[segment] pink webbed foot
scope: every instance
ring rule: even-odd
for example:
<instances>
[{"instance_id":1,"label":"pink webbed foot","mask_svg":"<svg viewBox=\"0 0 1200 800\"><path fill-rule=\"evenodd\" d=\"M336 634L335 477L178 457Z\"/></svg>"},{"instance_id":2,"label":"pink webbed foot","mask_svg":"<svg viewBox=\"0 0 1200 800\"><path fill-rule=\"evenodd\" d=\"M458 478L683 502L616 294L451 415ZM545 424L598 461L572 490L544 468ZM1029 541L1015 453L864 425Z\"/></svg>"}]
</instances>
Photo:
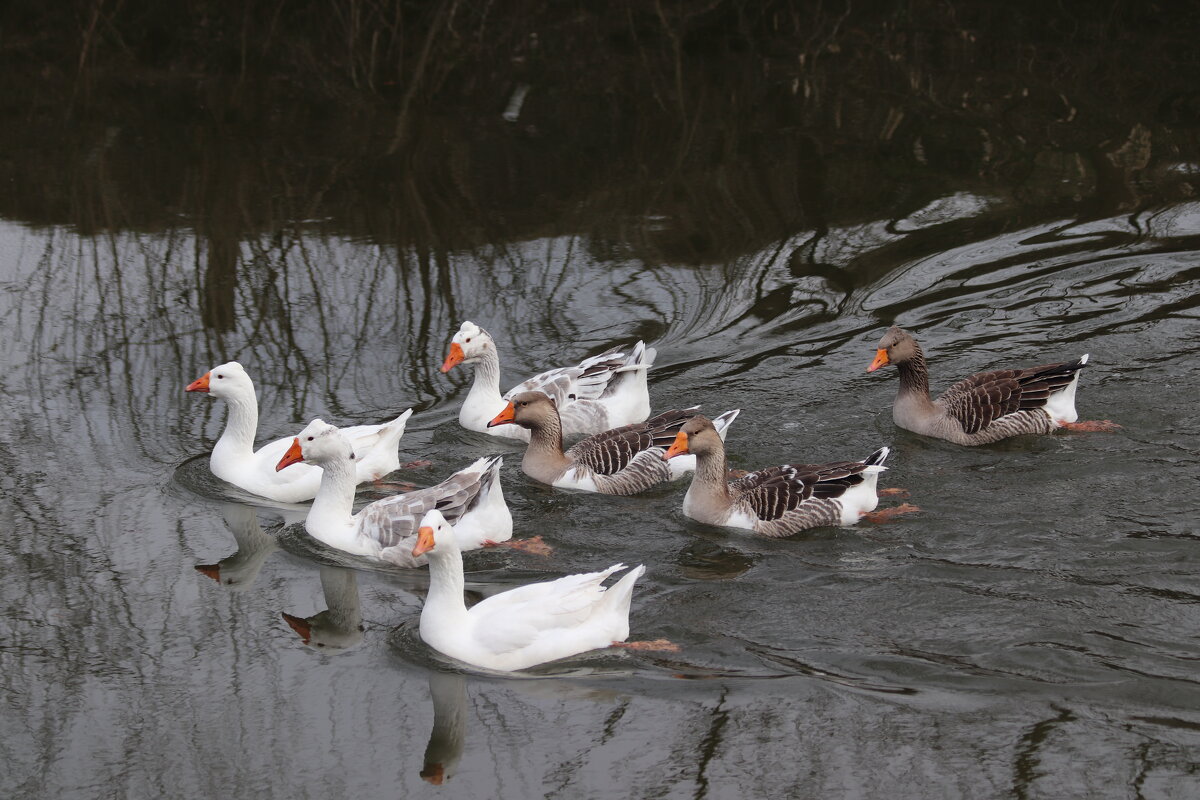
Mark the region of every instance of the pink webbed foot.
<instances>
[{"instance_id":1,"label":"pink webbed foot","mask_svg":"<svg viewBox=\"0 0 1200 800\"><path fill-rule=\"evenodd\" d=\"M1060 427L1066 430L1076 432L1113 432L1122 429L1122 426L1110 420L1090 420L1092 421L1064 422L1059 423Z\"/></svg>"},{"instance_id":2,"label":"pink webbed foot","mask_svg":"<svg viewBox=\"0 0 1200 800\"><path fill-rule=\"evenodd\" d=\"M375 479L371 484L372 488L381 492L390 492L405 493L413 491L419 488L417 485L406 481L385 481L381 479Z\"/></svg>"},{"instance_id":3,"label":"pink webbed foot","mask_svg":"<svg viewBox=\"0 0 1200 800\"><path fill-rule=\"evenodd\" d=\"M879 489L877 493L879 497L887 497L906 498L910 496L908 490L902 488L892 487L892 488Z\"/></svg>"},{"instance_id":4,"label":"pink webbed foot","mask_svg":"<svg viewBox=\"0 0 1200 800\"><path fill-rule=\"evenodd\" d=\"M680 646L666 639L656 639L656 640L625 642L612 642L611 647L640 651L680 652Z\"/></svg>"},{"instance_id":5,"label":"pink webbed foot","mask_svg":"<svg viewBox=\"0 0 1200 800\"><path fill-rule=\"evenodd\" d=\"M399 466L400 469L407 470L432 466L433 461L421 459L408 462Z\"/></svg>"},{"instance_id":6,"label":"pink webbed foot","mask_svg":"<svg viewBox=\"0 0 1200 800\"><path fill-rule=\"evenodd\" d=\"M533 555L548 556L552 554L553 550L551 546L545 543L541 535L524 539L517 540L511 539L504 542L496 542L489 540L484 541L484 547L506 547Z\"/></svg>"},{"instance_id":7,"label":"pink webbed foot","mask_svg":"<svg viewBox=\"0 0 1200 800\"><path fill-rule=\"evenodd\" d=\"M861 518L874 523L884 523L889 521L896 516L920 511L919 507L908 503L904 503L896 507L869 512L863 512Z\"/></svg>"}]
</instances>

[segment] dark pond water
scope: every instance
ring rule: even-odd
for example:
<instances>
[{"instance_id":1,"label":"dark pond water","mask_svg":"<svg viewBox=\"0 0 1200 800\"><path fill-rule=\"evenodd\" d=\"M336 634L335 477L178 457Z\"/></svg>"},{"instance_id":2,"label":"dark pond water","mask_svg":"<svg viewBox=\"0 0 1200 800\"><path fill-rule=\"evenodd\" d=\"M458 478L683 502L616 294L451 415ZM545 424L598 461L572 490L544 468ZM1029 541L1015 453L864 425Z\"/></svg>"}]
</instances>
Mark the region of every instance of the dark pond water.
<instances>
[{"instance_id":1,"label":"dark pond water","mask_svg":"<svg viewBox=\"0 0 1200 800\"><path fill-rule=\"evenodd\" d=\"M0 226L0 405L0 522L0 794L12 797L1200 797L1200 535L1195 522L1200 440L1200 168L1193 133L1175 117L1093 114L1075 142L1029 144L1014 121L927 118L912 129L874 108L838 125L761 127L730 111L710 130L697 101L692 135L655 117L632 125L638 148L586 147L546 122L508 123L490 109L474 134L417 114L411 164L389 168L377 131L316 142L286 165L286 143L204 123L180 146L174 116L142 129L94 117L76 135L40 145L60 162L5 166L29 199L10 198ZM204 456L223 427L224 407L182 389L210 366L236 357L259 387L262 440L291 434L312 417L360 424L414 407L401 458L433 462L400 477L430 485L483 453L511 451L502 474L518 537L540 533L555 550L548 558L498 550L469 554L468 589L479 594L622 561L648 565L633 602L633 638L674 640L680 653L592 652L510 677L463 671L427 649L415 632L428 575L369 564L319 546L297 524L304 510L253 503L210 476ZM518 449L457 427L469 372L438 373L452 332L464 318L487 327L499 344L505 382L641 337L660 351L650 382L653 407L743 408L727 442L734 467L864 456L884 443L896 451L881 485L904 487L923 512L882 525L819 529L782 542L696 524L681 515L683 483L626 499L553 491L520 474ZM1029 437L969 450L894 429L895 373L865 373L881 332L894 321L917 333L929 355L935 388L980 369L1092 355L1078 394L1082 418L1119 421L1119 433ZM1067 114L1048 93L1033 110L1062 125ZM283 613L312 621L308 646L287 625ZM646 144L658 137L680 152L674 163ZM1002 150L1017 166L992 169Z\"/></svg>"}]
</instances>

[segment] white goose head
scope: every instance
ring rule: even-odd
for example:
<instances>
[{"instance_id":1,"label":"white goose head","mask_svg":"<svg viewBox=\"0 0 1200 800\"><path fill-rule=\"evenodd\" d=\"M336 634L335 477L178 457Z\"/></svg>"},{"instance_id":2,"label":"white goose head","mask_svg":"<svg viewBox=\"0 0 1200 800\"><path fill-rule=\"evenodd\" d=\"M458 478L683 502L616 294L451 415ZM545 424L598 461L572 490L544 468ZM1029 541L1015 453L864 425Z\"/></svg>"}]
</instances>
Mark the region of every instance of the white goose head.
<instances>
[{"instance_id":1,"label":"white goose head","mask_svg":"<svg viewBox=\"0 0 1200 800\"><path fill-rule=\"evenodd\" d=\"M338 428L318 418L311 421L294 440L292 445L280 460L276 467L277 471L297 462L303 461L321 466L338 461L345 460L353 461L356 457L350 442Z\"/></svg>"},{"instance_id":2,"label":"white goose head","mask_svg":"<svg viewBox=\"0 0 1200 800\"><path fill-rule=\"evenodd\" d=\"M432 509L422 517L418 533L418 539L412 551L413 557L417 557L425 553L436 550L438 545L457 544L452 526L446 520L440 511Z\"/></svg>"},{"instance_id":3,"label":"white goose head","mask_svg":"<svg viewBox=\"0 0 1200 800\"><path fill-rule=\"evenodd\" d=\"M231 361L213 368L187 386L185 391L207 393L215 397L228 400L254 396L253 382L241 364L235 361Z\"/></svg>"},{"instance_id":4,"label":"white goose head","mask_svg":"<svg viewBox=\"0 0 1200 800\"><path fill-rule=\"evenodd\" d=\"M446 358L441 368L442 373L447 372L459 363L473 363L477 361L488 351L495 352L495 346L494 341L488 332L470 321L465 321L454 335Z\"/></svg>"}]
</instances>

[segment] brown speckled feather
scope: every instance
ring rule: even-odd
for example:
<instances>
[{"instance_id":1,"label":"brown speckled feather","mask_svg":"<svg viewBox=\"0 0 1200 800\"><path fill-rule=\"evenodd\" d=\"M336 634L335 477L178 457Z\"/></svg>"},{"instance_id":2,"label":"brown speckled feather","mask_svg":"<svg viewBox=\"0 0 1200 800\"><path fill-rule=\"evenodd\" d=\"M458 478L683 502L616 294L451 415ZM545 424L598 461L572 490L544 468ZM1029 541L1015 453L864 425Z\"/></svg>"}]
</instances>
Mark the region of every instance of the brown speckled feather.
<instances>
[{"instance_id":1,"label":"brown speckled feather","mask_svg":"<svg viewBox=\"0 0 1200 800\"><path fill-rule=\"evenodd\" d=\"M839 497L849 488L863 481L862 473L868 464L864 462L832 462L827 464L781 465L754 472L730 483L730 490L738 495L735 502L752 511L762 521L777 520L789 511L793 511L811 499L833 500Z\"/></svg>"},{"instance_id":2,"label":"brown speckled feather","mask_svg":"<svg viewBox=\"0 0 1200 800\"><path fill-rule=\"evenodd\" d=\"M994 422L1010 414L1042 408L1050 395L1065 388L1085 364L1081 361L1045 365L1021 370L1000 370L973 375L949 387L937 401L949 415L958 421L966 434L973 434L985 429Z\"/></svg>"},{"instance_id":3,"label":"brown speckled feather","mask_svg":"<svg viewBox=\"0 0 1200 800\"><path fill-rule=\"evenodd\" d=\"M567 458L599 475L611 475L627 467L638 454L653 447L669 447L682 425L699 413L697 408L666 411L644 422L613 429L584 439L566 451Z\"/></svg>"}]
</instances>

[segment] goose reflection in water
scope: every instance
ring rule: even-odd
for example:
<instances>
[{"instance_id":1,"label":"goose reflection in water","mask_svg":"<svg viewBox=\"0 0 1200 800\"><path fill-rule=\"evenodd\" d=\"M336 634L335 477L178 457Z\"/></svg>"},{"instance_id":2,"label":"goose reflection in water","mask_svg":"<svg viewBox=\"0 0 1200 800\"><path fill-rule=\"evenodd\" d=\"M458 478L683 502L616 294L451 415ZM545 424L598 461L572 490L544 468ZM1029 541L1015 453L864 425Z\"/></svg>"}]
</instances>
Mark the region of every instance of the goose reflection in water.
<instances>
[{"instance_id":1,"label":"goose reflection in water","mask_svg":"<svg viewBox=\"0 0 1200 800\"><path fill-rule=\"evenodd\" d=\"M357 646L363 638L363 626L360 601L356 575L353 570L338 567L322 566L320 570L320 580L327 609L304 618L283 612L281 616L306 645L332 651L346 650Z\"/></svg>"},{"instance_id":2,"label":"goose reflection in water","mask_svg":"<svg viewBox=\"0 0 1200 800\"><path fill-rule=\"evenodd\" d=\"M467 700L466 679L462 674L433 672L429 674L428 682L433 705L434 717L433 726L425 752L420 777L431 784L440 785L450 778L462 755L465 741Z\"/></svg>"},{"instance_id":3,"label":"goose reflection in water","mask_svg":"<svg viewBox=\"0 0 1200 800\"><path fill-rule=\"evenodd\" d=\"M223 516L237 543L237 551L213 564L195 564L196 570L229 589L240 591L245 589L254 582L267 558L279 548L275 537L263 531L254 508L242 504L228 503L223 506Z\"/></svg>"}]
</instances>

